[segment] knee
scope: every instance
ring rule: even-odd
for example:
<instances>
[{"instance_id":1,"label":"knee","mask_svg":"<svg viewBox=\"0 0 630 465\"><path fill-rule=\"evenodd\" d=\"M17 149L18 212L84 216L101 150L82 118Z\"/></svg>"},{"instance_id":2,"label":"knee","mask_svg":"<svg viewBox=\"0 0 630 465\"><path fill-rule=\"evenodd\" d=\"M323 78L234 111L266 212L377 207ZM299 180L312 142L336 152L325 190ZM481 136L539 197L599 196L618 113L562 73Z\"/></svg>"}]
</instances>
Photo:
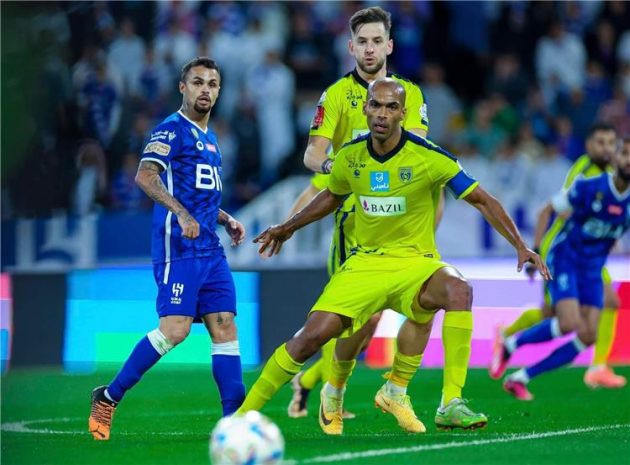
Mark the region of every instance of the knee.
<instances>
[{"instance_id":1,"label":"knee","mask_svg":"<svg viewBox=\"0 0 630 465\"><path fill-rule=\"evenodd\" d=\"M620 300L617 294L615 293L605 293L604 307L608 309L612 309L616 310L619 308L620 304Z\"/></svg>"},{"instance_id":2,"label":"knee","mask_svg":"<svg viewBox=\"0 0 630 465\"><path fill-rule=\"evenodd\" d=\"M456 310L470 309L472 305L473 292L472 287L468 282L468 281L461 277L451 277L446 284L448 305L450 309L458 309Z\"/></svg>"},{"instance_id":3,"label":"knee","mask_svg":"<svg viewBox=\"0 0 630 465\"><path fill-rule=\"evenodd\" d=\"M567 334L578 330L578 318L570 317L558 318L558 323L561 334Z\"/></svg>"},{"instance_id":4,"label":"knee","mask_svg":"<svg viewBox=\"0 0 630 465\"><path fill-rule=\"evenodd\" d=\"M305 361L312 356L328 341L321 338L323 337L312 334L304 334L304 332L299 335L291 339L287 344L287 349L292 357L299 362Z\"/></svg>"},{"instance_id":5,"label":"knee","mask_svg":"<svg viewBox=\"0 0 630 465\"><path fill-rule=\"evenodd\" d=\"M596 330L595 330L584 325L584 327L580 327L577 332L578 337L581 342L587 347L595 343L596 339Z\"/></svg>"},{"instance_id":6,"label":"knee","mask_svg":"<svg viewBox=\"0 0 630 465\"><path fill-rule=\"evenodd\" d=\"M188 335L190 331L190 325L176 325L160 329L162 332L172 345L175 346L184 341Z\"/></svg>"},{"instance_id":7,"label":"knee","mask_svg":"<svg viewBox=\"0 0 630 465\"><path fill-rule=\"evenodd\" d=\"M220 343L229 342L237 340L237 329L235 321L233 316L226 319L221 325L215 325L212 327L211 336L213 343Z\"/></svg>"}]
</instances>

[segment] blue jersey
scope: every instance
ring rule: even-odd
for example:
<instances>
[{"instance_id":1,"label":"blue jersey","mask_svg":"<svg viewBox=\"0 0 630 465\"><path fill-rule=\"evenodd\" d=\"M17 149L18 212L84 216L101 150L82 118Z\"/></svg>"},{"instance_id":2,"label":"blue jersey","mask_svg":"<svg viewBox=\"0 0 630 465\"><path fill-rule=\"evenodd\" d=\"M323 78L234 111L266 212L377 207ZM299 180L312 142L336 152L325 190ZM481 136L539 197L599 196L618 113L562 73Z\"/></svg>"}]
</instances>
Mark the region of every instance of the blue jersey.
<instances>
[{"instance_id":1,"label":"blue jersey","mask_svg":"<svg viewBox=\"0 0 630 465\"><path fill-rule=\"evenodd\" d=\"M592 266L597 267L603 266L609 252L616 240L622 236L630 227L630 188L623 193L619 193L613 184L613 175L609 172L594 178L584 179L576 181L568 192L564 192L554 199L554 207L558 212L571 211L571 215L552 244L553 255L565 254L574 259L576 263L588 263Z\"/></svg>"},{"instance_id":2,"label":"blue jersey","mask_svg":"<svg viewBox=\"0 0 630 465\"><path fill-rule=\"evenodd\" d=\"M185 239L175 215L157 202L154 206L152 240L152 258L154 263L168 263L174 260L223 254L223 250L215 230L220 206L222 186L221 177L222 172L221 157L215 134L208 128L205 132L197 125L179 111L169 116L152 131L149 141L144 149L141 160L155 162L164 168L161 177L169 193L182 204L200 225L200 236L194 240Z\"/></svg>"}]
</instances>

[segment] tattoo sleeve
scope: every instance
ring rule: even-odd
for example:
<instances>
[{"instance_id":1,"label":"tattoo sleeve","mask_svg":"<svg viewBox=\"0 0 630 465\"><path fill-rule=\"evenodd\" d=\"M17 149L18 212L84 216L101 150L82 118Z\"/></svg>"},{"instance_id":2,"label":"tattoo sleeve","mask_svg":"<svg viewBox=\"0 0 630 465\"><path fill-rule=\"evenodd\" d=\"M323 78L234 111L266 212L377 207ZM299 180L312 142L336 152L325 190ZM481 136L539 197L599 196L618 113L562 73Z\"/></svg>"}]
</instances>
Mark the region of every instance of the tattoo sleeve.
<instances>
[{"instance_id":1,"label":"tattoo sleeve","mask_svg":"<svg viewBox=\"0 0 630 465\"><path fill-rule=\"evenodd\" d=\"M230 215L221 209L220 208L218 214L217 219L217 223L220 225L226 225L230 218Z\"/></svg>"},{"instance_id":2,"label":"tattoo sleeve","mask_svg":"<svg viewBox=\"0 0 630 465\"><path fill-rule=\"evenodd\" d=\"M161 166L155 163L147 161L142 161L139 166L136 177L136 182L139 186L152 200L166 208L178 216L183 214L188 215L187 211L180 202L171 195L166 188L160 177Z\"/></svg>"}]
</instances>

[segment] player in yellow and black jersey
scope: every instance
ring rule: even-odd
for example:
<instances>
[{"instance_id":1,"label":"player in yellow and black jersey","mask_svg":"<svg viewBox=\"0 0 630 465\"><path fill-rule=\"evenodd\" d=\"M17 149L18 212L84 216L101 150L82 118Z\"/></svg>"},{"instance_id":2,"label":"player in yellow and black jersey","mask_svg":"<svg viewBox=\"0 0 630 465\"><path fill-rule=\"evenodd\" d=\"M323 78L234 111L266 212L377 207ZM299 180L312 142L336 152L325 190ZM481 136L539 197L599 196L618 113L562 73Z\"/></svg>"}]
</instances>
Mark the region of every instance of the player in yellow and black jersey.
<instances>
[{"instance_id":1,"label":"player in yellow and black jersey","mask_svg":"<svg viewBox=\"0 0 630 465\"><path fill-rule=\"evenodd\" d=\"M425 137L428 129L427 107L421 89L411 81L398 75L388 72L386 68L387 57L393 50L393 41L389 36L391 25L389 13L377 7L357 11L350 20L351 38L349 42L349 51L356 60L356 68L328 87L320 97L312 123L304 159L305 165L318 173L314 175L309 185L298 198L289 216L293 215L308 203L318 192L327 187L329 178L328 174L334 162L335 155L345 143L367 132L368 128L363 109L369 83L377 78L388 76L400 83L407 93L407 113L402 123L404 129ZM354 222L355 207L353 199L348 199L334 213L334 230L327 265L329 275L334 274L350 255L356 246ZM321 359L295 378L292 384L294 393L288 408L288 415L295 418L307 415L306 403L309 393L319 382L327 380L336 342L332 341L323 348ZM347 344L348 350L359 351L367 345L376 328L380 317L380 313L373 317L357 335ZM352 418L352 413L345 412L345 418Z\"/></svg>"}]
</instances>

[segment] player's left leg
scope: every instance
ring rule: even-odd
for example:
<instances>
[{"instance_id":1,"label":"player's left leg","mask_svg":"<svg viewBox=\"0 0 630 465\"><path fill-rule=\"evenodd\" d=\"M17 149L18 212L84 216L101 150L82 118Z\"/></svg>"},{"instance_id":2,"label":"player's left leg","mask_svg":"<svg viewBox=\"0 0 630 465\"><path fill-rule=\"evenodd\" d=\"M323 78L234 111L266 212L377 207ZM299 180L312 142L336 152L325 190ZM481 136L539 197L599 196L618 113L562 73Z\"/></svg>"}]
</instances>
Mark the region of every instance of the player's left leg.
<instances>
[{"instance_id":1,"label":"player's left leg","mask_svg":"<svg viewBox=\"0 0 630 465\"><path fill-rule=\"evenodd\" d=\"M586 385L592 388L602 387L607 388L620 388L626 385L626 378L622 376L615 374L607 362L616 328L617 312L620 304L618 296L612 285L612 279L605 268L602 273L602 277L604 284L604 308L601 314L594 350L592 364L586 372L584 377L584 381Z\"/></svg>"},{"instance_id":2,"label":"player's left leg","mask_svg":"<svg viewBox=\"0 0 630 465\"><path fill-rule=\"evenodd\" d=\"M556 349L549 355L539 362L529 367L519 370L508 377L504 384L504 389L520 400L531 400L533 397L526 387L529 382L536 377L544 373L557 369L570 363L584 350L595 342L601 309L598 307L590 305L585 305L580 308L580 318L578 325L576 334L572 339Z\"/></svg>"},{"instance_id":3,"label":"player's left leg","mask_svg":"<svg viewBox=\"0 0 630 465\"><path fill-rule=\"evenodd\" d=\"M466 401L462 397L462 390L466 379L471 347L473 321L472 312L472 287L455 268L448 266L437 270L423 285L416 297L416 305L423 309L432 310L441 308L445 310L442 335L445 361L444 368L442 399L435 417L435 422L438 427L446 429L457 428L472 429L485 426L488 418L483 414L474 412L466 406Z\"/></svg>"}]
</instances>

